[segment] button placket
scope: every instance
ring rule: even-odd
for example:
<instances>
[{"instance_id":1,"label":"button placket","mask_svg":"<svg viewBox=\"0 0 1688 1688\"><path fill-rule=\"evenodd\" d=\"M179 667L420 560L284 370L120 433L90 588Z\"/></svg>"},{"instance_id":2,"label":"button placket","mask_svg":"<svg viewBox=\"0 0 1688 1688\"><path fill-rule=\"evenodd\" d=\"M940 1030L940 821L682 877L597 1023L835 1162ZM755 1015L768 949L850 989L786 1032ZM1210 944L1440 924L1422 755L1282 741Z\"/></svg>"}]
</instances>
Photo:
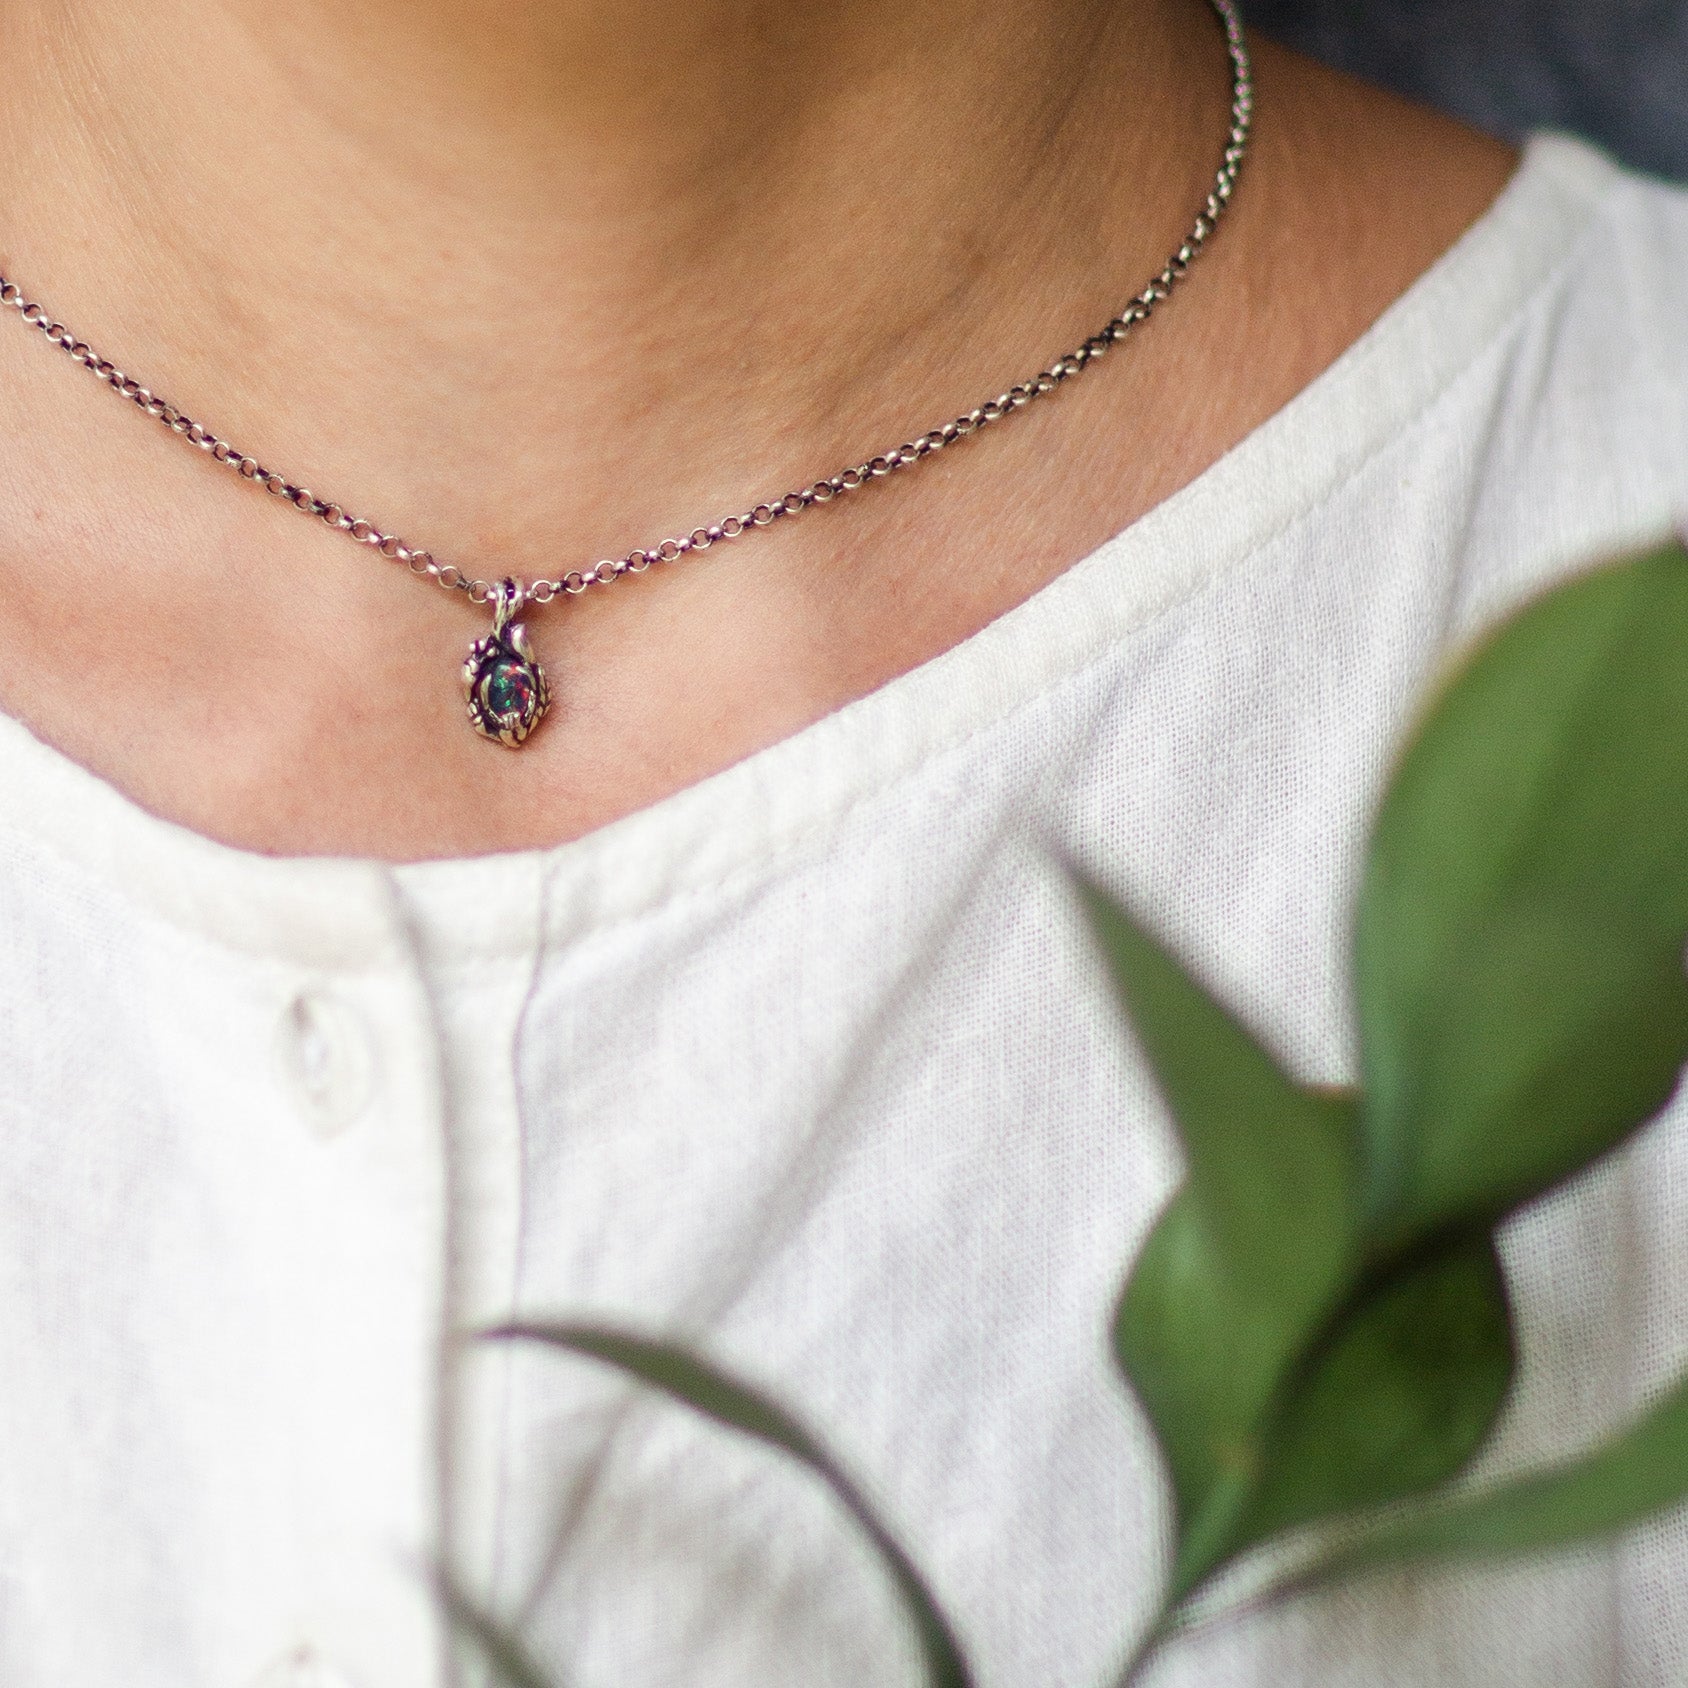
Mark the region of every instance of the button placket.
<instances>
[{"instance_id":1,"label":"button placket","mask_svg":"<svg viewBox=\"0 0 1688 1688\"><path fill-rule=\"evenodd\" d=\"M293 1642L249 1688L440 1688L446 1657L443 1620L425 1577L414 1568L437 1557L440 1526L438 1427L440 1303L445 1245L438 1053L431 1006L399 909L389 904L384 930L368 930L357 954L304 949L267 970L253 1056L269 1083L254 1145L273 1180L254 1194L268 1248L267 1294L275 1298L269 1356L279 1407L268 1440L294 1464L290 1503L275 1528L294 1551L257 1609L266 1616L252 1663Z\"/></svg>"}]
</instances>

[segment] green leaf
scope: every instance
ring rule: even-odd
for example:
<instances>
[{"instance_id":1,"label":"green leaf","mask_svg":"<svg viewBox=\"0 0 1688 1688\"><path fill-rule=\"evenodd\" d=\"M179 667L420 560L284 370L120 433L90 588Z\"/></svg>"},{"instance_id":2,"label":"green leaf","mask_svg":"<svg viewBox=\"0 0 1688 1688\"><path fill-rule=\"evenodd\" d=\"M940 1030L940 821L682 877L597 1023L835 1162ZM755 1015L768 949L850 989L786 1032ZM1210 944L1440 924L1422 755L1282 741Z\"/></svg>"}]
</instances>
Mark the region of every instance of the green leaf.
<instances>
[{"instance_id":1,"label":"green leaf","mask_svg":"<svg viewBox=\"0 0 1688 1688\"><path fill-rule=\"evenodd\" d=\"M1618 1532L1688 1498L1688 1379L1680 1381L1642 1418L1584 1458L1378 1526L1361 1540L1329 1556L1296 1586L1322 1586L1359 1572L1399 1564L1436 1560L1507 1557L1557 1548Z\"/></svg>"},{"instance_id":2,"label":"green leaf","mask_svg":"<svg viewBox=\"0 0 1688 1688\"><path fill-rule=\"evenodd\" d=\"M1559 1181L1603 1154L1669 1101L1688 1050L1688 978L1684 972L1680 935L1663 942L1625 907L1603 907L1592 893L1579 903L1497 906L1449 958L1440 990L1421 1003L1399 1046L1412 1063L1412 1087L1406 1098L1416 1121L1410 1219L1417 1225L1457 1214L1493 1221L1509 1206Z\"/></svg>"},{"instance_id":3,"label":"green leaf","mask_svg":"<svg viewBox=\"0 0 1688 1688\"><path fill-rule=\"evenodd\" d=\"M1187 1189L1174 1198L1154 1226L1132 1271L1115 1323L1115 1347L1123 1369L1151 1421L1171 1476L1177 1509L1177 1536L1167 1598L1174 1604L1196 1589L1225 1560L1260 1472L1262 1429L1274 1380L1292 1361L1281 1353L1252 1356L1254 1363L1233 1364L1254 1326L1246 1297L1223 1269L1205 1214Z\"/></svg>"},{"instance_id":4,"label":"green leaf","mask_svg":"<svg viewBox=\"0 0 1688 1688\"><path fill-rule=\"evenodd\" d=\"M558 1688L529 1655L516 1635L485 1611L450 1579L442 1575L438 1580L439 1596L453 1624L471 1640L487 1662L493 1674L493 1681L503 1688Z\"/></svg>"},{"instance_id":5,"label":"green leaf","mask_svg":"<svg viewBox=\"0 0 1688 1688\"><path fill-rule=\"evenodd\" d=\"M1504 1276L1490 1236L1462 1237L1411 1259L1369 1287L1334 1327L1286 1395L1263 1458L1262 1478L1238 1535L1253 1543L1306 1522L1371 1508L1425 1492L1458 1474L1477 1452L1498 1416L1514 1373L1515 1353Z\"/></svg>"},{"instance_id":6,"label":"green leaf","mask_svg":"<svg viewBox=\"0 0 1688 1688\"><path fill-rule=\"evenodd\" d=\"M1678 546L1583 577L1540 600L1493 635L1445 691L1396 772L1373 837L1356 938L1356 982L1364 1068L1369 1217L1398 1240L1445 1223L1490 1222L1618 1142L1666 1102L1688 1053L1688 989L1681 970L1688 896L1688 554Z\"/></svg>"},{"instance_id":7,"label":"green leaf","mask_svg":"<svg viewBox=\"0 0 1688 1688\"><path fill-rule=\"evenodd\" d=\"M784 1451L818 1476L867 1535L890 1574L916 1632L931 1688L970 1688L971 1677L954 1634L911 1560L880 1521L854 1484L813 1436L774 1403L722 1370L674 1345L591 1324L510 1324L485 1333L491 1339L531 1341L594 1359L627 1373L720 1424Z\"/></svg>"},{"instance_id":8,"label":"green leaf","mask_svg":"<svg viewBox=\"0 0 1688 1688\"><path fill-rule=\"evenodd\" d=\"M1351 1099L1302 1089L1288 1080L1252 1038L1122 911L1093 889L1080 887L1125 1004L1180 1132L1189 1169L1186 1184L1150 1233L1122 1300L1115 1326L1116 1350L1166 1453L1177 1499L1179 1540L1171 1588L1176 1599L1195 1587L1224 1554L1258 1474L1262 1431L1282 1383L1350 1286L1359 1261Z\"/></svg>"}]
</instances>

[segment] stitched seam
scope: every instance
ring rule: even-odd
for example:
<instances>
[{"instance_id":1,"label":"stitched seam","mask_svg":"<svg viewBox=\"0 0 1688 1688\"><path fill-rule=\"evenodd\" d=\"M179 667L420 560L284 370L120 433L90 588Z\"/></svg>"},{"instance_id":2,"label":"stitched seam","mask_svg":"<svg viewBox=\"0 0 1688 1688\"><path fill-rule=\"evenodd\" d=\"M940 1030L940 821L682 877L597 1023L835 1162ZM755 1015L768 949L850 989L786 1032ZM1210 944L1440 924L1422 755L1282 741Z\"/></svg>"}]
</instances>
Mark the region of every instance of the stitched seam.
<instances>
[{"instance_id":1,"label":"stitched seam","mask_svg":"<svg viewBox=\"0 0 1688 1688\"><path fill-rule=\"evenodd\" d=\"M820 838L946 757L954 756L989 733L1009 727L1026 712L1058 698L1117 655L1122 642L1148 632L1230 582L1295 531L1317 517L1385 452L1423 427L1429 414L1460 391L1518 332L1521 322L1582 256L1598 225L1608 220L1629 179L1618 176L1587 200L1584 216L1559 253L1497 322L1480 352L1455 369L1401 418L1399 425L1371 443L1309 503L1289 512L1269 533L1253 536L1232 559L1205 574L1194 586L1157 607L1075 667L1045 679L1036 693L1016 700L999 713L921 747L902 766L795 825L764 848L715 875L669 890L659 890L638 905L570 930L571 941L610 933L667 910L684 908L705 897L717 897L744 881L783 873ZM271 947L239 937L215 936L136 894L127 886L102 878L79 860L49 849L45 852L55 866L172 931L187 933L217 950L252 955L278 965L356 977L390 970L392 963L294 963L278 957ZM1338 361L1348 365L1347 380L1394 352L1395 342L1376 333L1377 324ZM537 859L548 892L570 869L567 844L549 850L510 853ZM464 961L501 955L504 947L453 946ZM4 826L0 827L36 851L44 848L36 835ZM1291 400L1288 409L1313 390L1311 386ZM539 934L545 943L554 939L548 928ZM698 783L732 772L729 768Z\"/></svg>"},{"instance_id":2,"label":"stitched seam","mask_svg":"<svg viewBox=\"0 0 1688 1688\"><path fill-rule=\"evenodd\" d=\"M570 931L572 941L607 936L652 916L679 910L741 887L746 892L792 869L801 855L868 805L884 799L940 761L959 755L985 736L1011 727L1023 714L1057 701L1119 655L1122 641L1144 635L1216 594L1254 564L1269 578L1273 568L1287 568L1302 560L1290 555L1268 562L1263 555L1318 517L1386 452L1408 441L1428 424L1431 414L1477 380L1487 362L1516 337L1522 322L1579 253L1587 231L1501 321L1482 356L1458 369L1391 432L1365 451L1313 501L1288 515L1275 529L1256 539L1226 566L1212 572L1190 589L1159 607L1112 643L1029 698L1017 700L1002 713L933 744L882 783L856 793L836 807L796 827L767 852L713 876L656 896L642 906ZM567 873L567 862L546 863L547 878Z\"/></svg>"}]
</instances>

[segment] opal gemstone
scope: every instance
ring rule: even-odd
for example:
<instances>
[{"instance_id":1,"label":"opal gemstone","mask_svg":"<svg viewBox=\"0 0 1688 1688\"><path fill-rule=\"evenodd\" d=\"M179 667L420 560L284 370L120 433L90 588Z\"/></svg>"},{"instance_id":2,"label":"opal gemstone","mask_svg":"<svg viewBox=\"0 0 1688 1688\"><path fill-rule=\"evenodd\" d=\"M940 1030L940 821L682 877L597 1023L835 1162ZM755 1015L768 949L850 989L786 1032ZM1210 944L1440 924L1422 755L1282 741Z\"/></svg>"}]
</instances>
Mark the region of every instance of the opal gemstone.
<instances>
[{"instance_id":1,"label":"opal gemstone","mask_svg":"<svg viewBox=\"0 0 1688 1688\"><path fill-rule=\"evenodd\" d=\"M465 660L462 672L463 693L472 726L485 738L512 748L523 744L546 711L549 700L547 679L528 648L524 628L519 624L507 628L496 621L493 632L475 642Z\"/></svg>"},{"instance_id":2,"label":"opal gemstone","mask_svg":"<svg viewBox=\"0 0 1688 1688\"><path fill-rule=\"evenodd\" d=\"M534 677L525 663L514 657L501 657L490 666L483 682L483 696L487 709L503 722L512 725L526 719L534 708L536 697Z\"/></svg>"}]
</instances>

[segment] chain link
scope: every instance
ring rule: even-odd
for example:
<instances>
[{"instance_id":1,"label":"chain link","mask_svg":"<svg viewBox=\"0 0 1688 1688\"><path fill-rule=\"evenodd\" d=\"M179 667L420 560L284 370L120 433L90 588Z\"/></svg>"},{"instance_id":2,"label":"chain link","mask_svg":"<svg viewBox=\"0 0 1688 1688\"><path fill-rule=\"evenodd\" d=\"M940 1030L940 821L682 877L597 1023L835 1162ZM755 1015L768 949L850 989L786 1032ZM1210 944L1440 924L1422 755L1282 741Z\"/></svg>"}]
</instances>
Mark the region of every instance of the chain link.
<instances>
[{"instance_id":1,"label":"chain link","mask_svg":"<svg viewBox=\"0 0 1688 1688\"><path fill-rule=\"evenodd\" d=\"M1251 139L1253 108L1252 71L1243 28L1233 0L1210 0L1224 30L1234 76L1230 129L1214 185L1196 222L1156 277L1105 326L1042 371L966 413L892 449L745 512L557 578L539 578L523 589L525 599L541 604L647 570L655 562L670 563L829 502L908 467L1017 412L1089 368L1149 318L1170 295L1209 240L1231 200ZM0 301L114 391L252 484L447 589L465 592L478 605L491 601L496 584L470 575L293 482L226 441L108 361L0 273Z\"/></svg>"}]
</instances>

